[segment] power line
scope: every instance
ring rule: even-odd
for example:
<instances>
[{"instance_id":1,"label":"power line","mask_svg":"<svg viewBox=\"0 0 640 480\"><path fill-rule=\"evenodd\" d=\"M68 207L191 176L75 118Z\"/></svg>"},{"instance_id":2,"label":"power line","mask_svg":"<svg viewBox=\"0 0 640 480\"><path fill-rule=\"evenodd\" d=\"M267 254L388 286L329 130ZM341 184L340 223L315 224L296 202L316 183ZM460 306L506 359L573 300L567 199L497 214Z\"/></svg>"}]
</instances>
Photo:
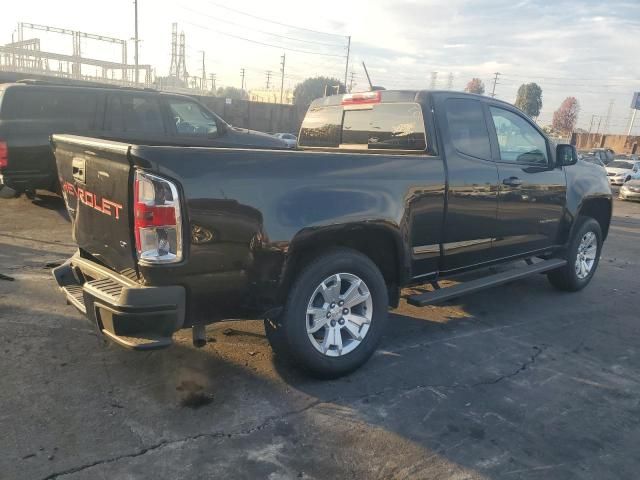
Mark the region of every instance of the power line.
<instances>
[{"instance_id":1,"label":"power line","mask_svg":"<svg viewBox=\"0 0 640 480\"><path fill-rule=\"evenodd\" d=\"M330 36L343 37L343 35L319 31L297 26L292 25L280 22L255 15L231 8L209 0L207 3L211 4L223 9L230 11L249 17L257 19L263 21L294 29L304 31Z\"/></svg>"},{"instance_id":2,"label":"power line","mask_svg":"<svg viewBox=\"0 0 640 480\"><path fill-rule=\"evenodd\" d=\"M332 47L339 47L344 48L345 45L343 44L320 42L312 40L307 40L274 33L261 30L234 22L227 19L222 20L218 18L196 10L183 6L178 7L201 16L204 16L215 21L226 24L231 25L237 26L246 29L251 29L252 31L281 38L300 42L307 43L315 44Z\"/></svg>"},{"instance_id":3,"label":"power line","mask_svg":"<svg viewBox=\"0 0 640 480\"><path fill-rule=\"evenodd\" d=\"M346 55L331 54L298 49L289 47L285 47L280 45L275 45L270 43L258 41L237 35L206 27L192 22L185 21L182 23L186 23L192 26L203 29L207 31L227 36L252 43L270 47L277 48L281 50L292 51L294 52L308 54L324 56L344 58Z\"/></svg>"}]
</instances>

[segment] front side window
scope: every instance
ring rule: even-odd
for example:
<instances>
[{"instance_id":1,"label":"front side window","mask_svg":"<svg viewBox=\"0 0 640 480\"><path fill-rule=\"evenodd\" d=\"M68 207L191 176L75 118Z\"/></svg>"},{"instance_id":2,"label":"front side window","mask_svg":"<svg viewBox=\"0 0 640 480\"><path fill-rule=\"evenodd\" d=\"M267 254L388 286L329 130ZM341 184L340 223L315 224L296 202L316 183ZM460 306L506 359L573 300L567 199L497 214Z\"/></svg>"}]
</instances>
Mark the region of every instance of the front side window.
<instances>
[{"instance_id":1,"label":"front side window","mask_svg":"<svg viewBox=\"0 0 640 480\"><path fill-rule=\"evenodd\" d=\"M181 101L169 100L169 106L172 117L175 122L176 130L179 135L214 136L217 134L217 124L214 116L209 112L196 103L187 101Z\"/></svg>"},{"instance_id":2,"label":"front side window","mask_svg":"<svg viewBox=\"0 0 640 480\"><path fill-rule=\"evenodd\" d=\"M501 161L515 163L541 165L548 165L547 149L546 142L543 136L527 121L519 115L504 109L490 106L490 110L497 136Z\"/></svg>"},{"instance_id":3,"label":"front side window","mask_svg":"<svg viewBox=\"0 0 640 480\"><path fill-rule=\"evenodd\" d=\"M449 131L454 148L460 153L474 157L488 160L491 159L490 140L481 104L478 100L464 99L447 99L445 107Z\"/></svg>"},{"instance_id":4,"label":"front side window","mask_svg":"<svg viewBox=\"0 0 640 480\"><path fill-rule=\"evenodd\" d=\"M426 149L426 142L424 124L420 105L413 103L385 103L373 105L371 109L345 110L343 124L341 144L346 147L377 149L412 150L421 151Z\"/></svg>"}]
</instances>

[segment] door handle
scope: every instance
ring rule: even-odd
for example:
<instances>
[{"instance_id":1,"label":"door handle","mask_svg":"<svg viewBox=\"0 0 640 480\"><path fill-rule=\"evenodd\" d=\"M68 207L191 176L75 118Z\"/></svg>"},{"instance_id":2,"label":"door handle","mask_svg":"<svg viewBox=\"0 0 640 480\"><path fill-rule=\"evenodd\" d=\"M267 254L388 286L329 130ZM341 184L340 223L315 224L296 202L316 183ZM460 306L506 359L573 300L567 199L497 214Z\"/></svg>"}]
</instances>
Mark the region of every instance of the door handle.
<instances>
[{"instance_id":1,"label":"door handle","mask_svg":"<svg viewBox=\"0 0 640 480\"><path fill-rule=\"evenodd\" d=\"M505 185L510 186L517 187L522 185L523 181L517 177L511 177L504 179L502 183Z\"/></svg>"}]
</instances>

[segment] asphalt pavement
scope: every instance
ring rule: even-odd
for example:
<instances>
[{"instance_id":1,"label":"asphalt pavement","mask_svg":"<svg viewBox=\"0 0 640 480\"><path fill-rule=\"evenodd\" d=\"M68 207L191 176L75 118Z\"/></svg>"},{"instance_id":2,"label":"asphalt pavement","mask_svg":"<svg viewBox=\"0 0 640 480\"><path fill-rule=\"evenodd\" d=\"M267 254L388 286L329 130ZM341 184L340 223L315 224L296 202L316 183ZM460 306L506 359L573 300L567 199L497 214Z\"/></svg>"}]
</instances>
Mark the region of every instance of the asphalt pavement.
<instances>
[{"instance_id":1,"label":"asphalt pavement","mask_svg":"<svg viewBox=\"0 0 640 480\"><path fill-rule=\"evenodd\" d=\"M103 345L90 324L61 298L49 270L75 251L62 200L47 194L32 201L24 197L0 202L0 479L125 479L296 478L576 479L637 478L640 464L640 205L616 200L614 218L598 271L589 288L571 295L554 290L542 275L471 295L438 307L414 308L404 304L392 314L391 325L374 357L353 375L334 381L311 380L272 356L260 321L230 321L207 327L208 345L201 349L193 348L189 331L179 333L172 348L154 353L139 353Z\"/></svg>"}]
</instances>

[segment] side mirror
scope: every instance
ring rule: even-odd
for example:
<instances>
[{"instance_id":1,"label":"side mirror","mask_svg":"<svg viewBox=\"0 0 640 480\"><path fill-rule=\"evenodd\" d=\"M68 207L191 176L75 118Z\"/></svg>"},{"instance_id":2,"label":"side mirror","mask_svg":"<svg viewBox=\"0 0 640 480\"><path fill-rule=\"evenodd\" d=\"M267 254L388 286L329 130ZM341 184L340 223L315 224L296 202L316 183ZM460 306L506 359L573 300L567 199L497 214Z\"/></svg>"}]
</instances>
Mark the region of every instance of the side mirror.
<instances>
[{"instance_id":1,"label":"side mirror","mask_svg":"<svg viewBox=\"0 0 640 480\"><path fill-rule=\"evenodd\" d=\"M556 148L556 166L570 166L576 164L578 159L577 149L573 146L568 144L558 144Z\"/></svg>"}]
</instances>

